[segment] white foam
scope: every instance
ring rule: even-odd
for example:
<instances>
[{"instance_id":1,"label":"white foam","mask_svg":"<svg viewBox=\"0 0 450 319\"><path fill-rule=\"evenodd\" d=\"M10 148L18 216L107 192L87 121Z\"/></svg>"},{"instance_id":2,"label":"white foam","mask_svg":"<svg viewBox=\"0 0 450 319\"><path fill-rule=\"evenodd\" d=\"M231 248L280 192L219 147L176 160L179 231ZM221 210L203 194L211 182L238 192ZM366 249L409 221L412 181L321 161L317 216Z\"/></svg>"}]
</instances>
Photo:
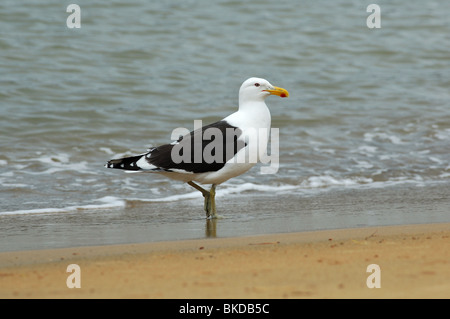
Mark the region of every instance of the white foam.
<instances>
[{"instance_id":1,"label":"white foam","mask_svg":"<svg viewBox=\"0 0 450 319\"><path fill-rule=\"evenodd\" d=\"M0 216L5 215L35 214L45 214L60 213L64 213L82 210L94 210L103 209L120 208L124 208L126 204L124 200L111 196L106 196L99 199L95 200L103 203L104 204L93 204L85 205L69 206L61 208L45 208L24 210L8 211L4 212L0 212Z\"/></svg>"},{"instance_id":2,"label":"white foam","mask_svg":"<svg viewBox=\"0 0 450 319\"><path fill-rule=\"evenodd\" d=\"M220 197L232 194L238 194L253 190L257 193L270 193L271 195L289 192L308 194L311 192L323 191L336 187L363 188L378 188L401 184L407 184L411 183L419 185L423 184L423 180L420 176L410 177L397 177L387 181L374 182L372 178L364 177L337 178L330 175L325 175L321 176L312 176L304 180L300 184L294 185L286 184L276 185L254 184L249 182L240 184L231 184L227 182L216 189L216 196ZM169 202L194 199L202 199L201 193L197 191L193 191L188 193L179 194L158 198L143 199L141 198L132 198L126 199L131 201L150 202ZM209 189L209 186L205 186L205 189Z\"/></svg>"},{"instance_id":3,"label":"white foam","mask_svg":"<svg viewBox=\"0 0 450 319\"><path fill-rule=\"evenodd\" d=\"M52 174L56 172L65 171L71 171L82 172L86 173L97 174L94 170L90 169L90 165L86 161L76 162L71 161L69 155L64 153L60 153L55 155L46 155L35 158L23 159L18 159L17 162L22 163L28 163L26 164L16 164L13 166L15 170L19 170L25 173L35 175ZM33 162L37 162L45 164L48 168L46 170L42 171L27 170L28 165Z\"/></svg>"},{"instance_id":4,"label":"white foam","mask_svg":"<svg viewBox=\"0 0 450 319\"><path fill-rule=\"evenodd\" d=\"M40 162L49 164L62 163L67 163L69 162L69 158L68 154L61 153L56 155L50 156L42 156L34 160L36 160Z\"/></svg>"},{"instance_id":5,"label":"white foam","mask_svg":"<svg viewBox=\"0 0 450 319\"><path fill-rule=\"evenodd\" d=\"M443 164L443 162L439 159L435 157L429 156L431 157L428 157L430 161L432 161L439 164Z\"/></svg>"},{"instance_id":6,"label":"white foam","mask_svg":"<svg viewBox=\"0 0 450 319\"><path fill-rule=\"evenodd\" d=\"M450 129L445 129L445 131L441 131L436 133L435 136L437 138L441 140L449 139L450 137Z\"/></svg>"},{"instance_id":7,"label":"white foam","mask_svg":"<svg viewBox=\"0 0 450 319\"><path fill-rule=\"evenodd\" d=\"M307 188L322 188L330 186L352 186L360 184L366 184L374 182L371 178L359 177L339 179L333 177L329 175L325 175L323 176L314 176L310 177L301 183L300 185Z\"/></svg>"},{"instance_id":8,"label":"white foam","mask_svg":"<svg viewBox=\"0 0 450 319\"><path fill-rule=\"evenodd\" d=\"M374 138L378 138L382 140L389 140L391 143L396 144L403 144L402 140L396 136L394 135L389 135L383 132L378 132L380 133L365 133L364 136L364 140L367 142L372 142Z\"/></svg>"},{"instance_id":9,"label":"white foam","mask_svg":"<svg viewBox=\"0 0 450 319\"><path fill-rule=\"evenodd\" d=\"M241 193L247 191L270 192L283 192L298 189L298 185L275 185L257 184L246 182L248 183L236 184L234 185L230 184L226 184L228 187L216 192L221 195L226 195L236 193Z\"/></svg>"},{"instance_id":10,"label":"white foam","mask_svg":"<svg viewBox=\"0 0 450 319\"><path fill-rule=\"evenodd\" d=\"M8 161L6 160L0 160L0 166L4 166L8 164Z\"/></svg>"},{"instance_id":11,"label":"white foam","mask_svg":"<svg viewBox=\"0 0 450 319\"><path fill-rule=\"evenodd\" d=\"M0 181L0 185L1 185L6 188L27 188L31 186L26 184L20 183L4 183L1 179Z\"/></svg>"},{"instance_id":12,"label":"white foam","mask_svg":"<svg viewBox=\"0 0 450 319\"><path fill-rule=\"evenodd\" d=\"M87 173L88 172L91 174L97 174L89 169L88 163L85 161L77 163L67 163L63 164L59 163L48 169L44 171L40 172L30 172L28 171L27 173L35 175L47 174L51 174L56 172L67 171L72 171L83 172Z\"/></svg>"},{"instance_id":13,"label":"white foam","mask_svg":"<svg viewBox=\"0 0 450 319\"><path fill-rule=\"evenodd\" d=\"M99 150L105 152L106 154L113 155L114 153L110 148L106 147L100 147Z\"/></svg>"},{"instance_id":14,"label":"white foam","mask_svg":"<svg viewBox=\"0 0 450 319\"><path fill-rule=\"evenodd\" d=\"M29 214L33 214L52 213L63 213L69 211L65 209L51 208L42 208L42 209L22 210L10 211L4 212L0 212L0 216L7 215L14 215Z\"/></svg>"},{"instance_id":15,"label":"white foam","mask_svg":"<svg viewBox=\"0 0 450 319\"><path fill-rule=\"evenodd\" d=\"M76 206L68 207L75 210L92 210L99 209L120 208L124 208L126 204L127 203L123 200L112 196L106 196L96 200L97 201L103 202L103 204L89 205L80 206Z\"/></svg>"},{"instance_id":16,"label":"white foam","mask_svg":"<svg viewBox=\"0 0 450 319\"><path fill-rule=\"evenodd\" d=\"M131 198L127 200L133 201L150 202L169 202L182 200L191 199L201 198L202 196L200 192L196 191L194 192L174 195L160 198L152 199Z\"/></svg>"},{"instance_id":17,"label":"white foam","mask_svg":"<svg viewBox=\"0 0 450 319\"><path fill-rule=\"evenodd\" d=\"M48 174L52 174L57 172L66 171L72 171L88 173L93 174L97 174L97 173L89 169L89 164L85 161L81 161L83 162L66 163L68 162L48 162L53 166L44 171L38 172L24 171L28 174L37 175ZM46 159L40 159L42 161Z\"/></svg>"},{"instance_id":18,"label":"white foam","mask_svg":"<svg viewBox=\"0 0 450 319\"><path fill-rule=\"evenodd\" d=\"M365 145L364 146L360 146L358 149L361 153L365 154L366 153L375 153L377 151L377 147L373 146L369 146Z\"/></svg>"},{"instance_id":19,"label":"white foam","mask_svg":"<svg viewBox=\"0 0 450 319\"><path fill-rule=\"evenodd\" d=\"M280 185L274 186L249 183L237 184L227 184L222 185L216 189L216 196L218 197L225 196L230 194L241 193L247 191L270 192L272 193L277 192L284 192L290 190L295 190L299 187L295 185ZM188 193L173 195L165 197L153 199L142 199L134 198L129 200L133 201L154 202L166 202L177 201L181 200L202 198L202 194L198 191ZM209 190L209 186L205 188Z\"/></svg>"},{"instance_id":20,"label":"white foam","mask_svg":"<svg viewBox=\"0 0 450 319\"><path fill-rule=\"evenodd\" d=\"M0 176L8 177L12 177L14 176L14 172L10 171L0 174Z\"/></svg>"},{"instance_id":21,"label":"white foam","mask_svg":"<svg viewBox=\"0 0 450 319\"><path fill-rule=\"evenodd\" d=\"M367 169L373 168L373 165L370 163L366 161L358 161L356 160L357 165L356 166L360 168Z\"/></svg>"},{"instance_id":22,"label":"white foam","mask_svg":"<svg viewBox=\"0 0 450 319\"><path fill-rule=\"evenodd\" d=\"M250 191L257 193L283 194L289 192L307 194L324 191L337 187L360 188L379 188L401 184L411 184L422 185L423 181L419 175L411 178L405 177L397 177L387 181L374 182L372 178L362 177L339 178L328 175L322 176L311 176L297 185L284 184L278 185L252 184L248 182L240 184L232 184L227 182L216 189L216 197L226 196L232 194L241 194ZM201 192L193 190L192 192L167 196L158 198L128 198L129 201L150 202L170 202L194 199L203 199ZM209 186L205 186L205 189L209 190Z\"/></svg>"}]
</instances>

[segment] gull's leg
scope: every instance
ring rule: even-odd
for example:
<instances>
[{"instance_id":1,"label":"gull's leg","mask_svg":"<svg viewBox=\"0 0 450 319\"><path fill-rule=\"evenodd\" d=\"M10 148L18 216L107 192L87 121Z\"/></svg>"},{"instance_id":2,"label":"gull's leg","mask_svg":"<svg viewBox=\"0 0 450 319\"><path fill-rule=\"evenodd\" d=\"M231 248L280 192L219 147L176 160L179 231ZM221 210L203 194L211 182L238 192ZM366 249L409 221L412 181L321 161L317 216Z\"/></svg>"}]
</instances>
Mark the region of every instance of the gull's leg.
<instances>
[{"instance_id":1,"label":"gull's leg","mask_svg":"<svg viewBox=\"0 0 450 319\"><path fill-rule=\"evenodd\" d=\"M210 195L209 194L209 192L200 186L191 181L190 181L186 183L190 184L189 185L200 191L203 195L204 196Z\"/></svg>"},{"instance_id":2,"label":"gull's leg","mask_svg":"<svg viewBox=\"0 0 450 319\"><path fill-rule=\"evenodd\" d=\"M191 181L188 184L201 192L204 197L204 209L206 213L206 217L209 218L216 218L215 207L215 198L214 200L215 192L215 185L213 185L210 192L204 189L200 186Z\"/></svg>"},{"instance_id":3,"label":"gull's leg","mask_svg":"<svg viewBox=\"0 0 450 319\"><path fill-rule=\"evenodd\" d=\"M206 213L206 217L207 219L211 218L211 196L208 194L209 195L205 196L204 205L204 209Z\"/></svg>"},{"instance_id":4,"label":"gull's leg","mask_svg":"<svg viewBox=\"0 0 450 319\"><path fill-rule=\"evenodd\" d=\"M210 208L211 218L217 218L216 210L215 199L215 194L216 184L213 184L212 186L209 195L210 193Z\"/></svg>"}]
</instances>

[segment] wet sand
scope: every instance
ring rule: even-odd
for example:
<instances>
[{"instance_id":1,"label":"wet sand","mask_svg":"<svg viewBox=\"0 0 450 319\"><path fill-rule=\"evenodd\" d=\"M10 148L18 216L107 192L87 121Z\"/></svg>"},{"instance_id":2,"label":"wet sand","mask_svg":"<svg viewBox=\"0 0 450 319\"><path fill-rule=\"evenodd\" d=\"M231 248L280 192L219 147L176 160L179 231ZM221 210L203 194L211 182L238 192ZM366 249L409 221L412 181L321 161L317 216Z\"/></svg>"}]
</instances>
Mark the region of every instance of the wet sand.
<instances>
[{"instance_id":1,"label":"wet sand","mask_svg":"<svg viewBox=\"0 0 450 319\"><path fill-rule=\"evenodd\" d=\"M77 210L64 213L0 215L0 252L51 249L74 247L115 245L214 238L225 238L285 233L293 233L336 229L436 223L450 223L448 185L440 184L424 187L406 184L397 186L378 188L356 188L332 189L309 193L287 192L283 195L275 194L246 192L227 196L220 192L216 200L219 214L224 217L213 223L206 221L203 209L203 199L198 191L198 198L165 202L128 201L125 208L97 210Z\"/></svg>"},{"instance_id":2,"label":"wet sand","mask_svg":"<svg viewBox=\"0 0 450 319\"><path fill-rule=\"evenodd\" d=\"M360 228L243 237L190 240L135 244L8 252L0 253L0 298L7 298L450 298L450 223ZM68 264L79 264L81 288L68 288L66 282L70 273L66 272ZM368 288L366 281L371 274L366 269L371 264L379 264L381 288Z\"/></svg>"}]
</instances>

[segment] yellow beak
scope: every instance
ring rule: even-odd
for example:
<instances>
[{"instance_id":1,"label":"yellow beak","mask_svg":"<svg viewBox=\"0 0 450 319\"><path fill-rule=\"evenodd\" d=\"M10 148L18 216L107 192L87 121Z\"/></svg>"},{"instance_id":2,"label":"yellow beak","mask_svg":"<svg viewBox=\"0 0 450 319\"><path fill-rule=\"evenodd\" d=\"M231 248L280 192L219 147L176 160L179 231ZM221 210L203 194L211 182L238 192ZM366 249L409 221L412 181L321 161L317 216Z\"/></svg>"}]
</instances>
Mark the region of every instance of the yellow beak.
<instances>
[{"instance_id":1,"label":"yellow beak","mask_svg":"<svg viewBox=\"0 0 450 319\"><path fill-rule=\"evenodd\" d=\"M274 87L274 89L272 90L264 90L270 93L272 95L276 95L282 97L282 98L287 97L289 96L289 92L285 89L278 87Z\"/></svg>"}]
</instances>

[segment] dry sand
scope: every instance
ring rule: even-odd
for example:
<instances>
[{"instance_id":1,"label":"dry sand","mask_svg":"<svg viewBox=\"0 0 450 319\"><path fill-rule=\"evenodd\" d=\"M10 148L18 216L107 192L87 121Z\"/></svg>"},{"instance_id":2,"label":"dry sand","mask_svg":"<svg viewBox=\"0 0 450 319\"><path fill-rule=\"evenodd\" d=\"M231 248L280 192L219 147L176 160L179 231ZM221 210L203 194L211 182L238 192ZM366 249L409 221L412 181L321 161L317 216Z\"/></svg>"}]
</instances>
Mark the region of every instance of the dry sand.
<instances>
[{"instance_id":1,"label":"dry sand","mask_svg":"<svg viewBox=\"0 0 450 319\"><path fill-rule=\"evenodd\" d=\"M87 247L0 253L0 298L7 298L450 298L450 224L427 224L295 233L233 238L224 238L96 247ZM80 265L81 288L67 288L66 281L70 274L66 271L69 264ZM371 264L379 264L381 288L368 288L366 282L369 274L366 267Z\"/></svg>"}]
</instances>

